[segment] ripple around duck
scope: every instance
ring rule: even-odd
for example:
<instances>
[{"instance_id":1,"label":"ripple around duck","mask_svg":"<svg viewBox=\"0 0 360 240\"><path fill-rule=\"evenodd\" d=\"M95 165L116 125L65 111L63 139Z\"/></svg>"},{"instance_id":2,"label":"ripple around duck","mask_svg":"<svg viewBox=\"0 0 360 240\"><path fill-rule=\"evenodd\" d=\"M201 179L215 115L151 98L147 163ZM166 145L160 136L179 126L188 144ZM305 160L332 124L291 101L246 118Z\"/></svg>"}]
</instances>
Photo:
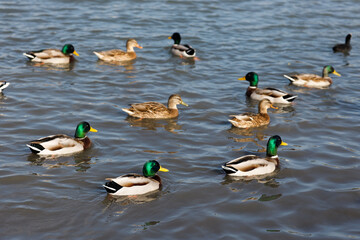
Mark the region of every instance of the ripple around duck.
<instances>
[{"instance_id":1,"label":"ripple around duck","mask_svg":"<svg viewBox=\"0 0 360 240\"><path fill-rule=\"evenodd\" d=\"M8 81L12 83L0 96L0 163L1 201L0 218L5 223L0 226L1 235L9 239L21 239L25 237L37 239L102 239L107 238L140 239L144 238L191 239L209 236L219 239L356 239L360 234L357 229L359 201L358 159L359 97L358 71L360 62L357 40L359 20L355 1L331 1L319 8L308 8L318 2L271 1L228 1L224 4L206 1L76 1L63 0L28 3L20 2L0 2L1 37L1 81ZM257 111L257 102L249 101L244 96L249 82L236 80L250 71L256 71L260 77L259 87L276 87L298 96L293 106L269 110L271 121L268 127L243 130L231 127L227 115ZM144 161L155 158L171 172L159 174L164 182L162 190L143 197L112 199L101 186L107 178L133 172L140 174ZM281 168L275 174L258 179L235 179L226 177L221 169L223 163L246 154L265 155L267 139L276 133L290 145L278 148ZM31 140L53 134L63 133L72 136L78 121L87 120L99 132L88 134L94 145L87 151L70 156L41 158L31 153L26 144ZM129 117L120 109L136 102L156 101L166 104L169 95L178 92L189 107L179 106L180 115L177 119L140 121ZM75 63L68 66L52 66L29 63L22 53L31 50L46 48L60 48L69 41L80 55ZM327 89L306 89L293 86L281 75L295 73L321 73L322 66L330 63L342 76L333 76L333 85ZM136 49L137 60L124 64L108 64L97 60L93 50L125 49L126 39L135 37L143 49ZM180 32L184 43L188 43L197 49L198 61L189 61L171 55L170 48L173 41L166 38L176 31ZM347 33L353 33L353 48L350 57L332 53L331 46L342 41Z\"/></svg>"}]
</instances>

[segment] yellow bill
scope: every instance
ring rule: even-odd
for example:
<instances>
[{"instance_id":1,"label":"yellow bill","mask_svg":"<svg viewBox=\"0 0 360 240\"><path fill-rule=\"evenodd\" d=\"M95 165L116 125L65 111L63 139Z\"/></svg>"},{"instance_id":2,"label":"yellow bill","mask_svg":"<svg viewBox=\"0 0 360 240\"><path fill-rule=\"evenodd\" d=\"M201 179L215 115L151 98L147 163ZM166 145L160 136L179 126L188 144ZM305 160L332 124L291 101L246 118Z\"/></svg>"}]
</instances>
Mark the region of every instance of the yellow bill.
<instances>
[{"instance_id":1,"label":"yellow bill","mask_svg":"<svg viewBox=\"0 0 360 240\"><path fill-rule=\"evenodd\" d=\"M288 144L287 143L282 141L280 145L287 146Z\"/></svg>"},{"instance_id":2,"label":"yellow bill","mask_svg":"<svg viewBox=\"0 0 360 240\"><path fill-rule=\"evenodd\" d=\"M165 172L169 172L169 170L160 166L159 172L160 171Z\"/></svg>"},{"instance_id":3,"label":"yellow bill","mask_svg":"<svg viewBox=\"0 0 360 240\"><path fill-rule=\"evenodd\" d=\"M168 39L172 39L171 35L170 37L169 35Z\"/></svg>"},{"instance_id":4,"label":"yellow bill","mask_svg":"<svg viewBox=\"0 0 360 240\"><path fill-rule=\"evenodd\" d=\"M74 55L79 56L79 54L74 50L73 54L76 54Z\"/></svg>"},{"instance_id":5,"label":"yellow bill","mask_svg":"<svg viewBox=\"0 0 360 240\"><path fill-rule=\"evenodd\" d=\"M241 78L238 78L238 80L246 80L246 77L245 76Z\"/></svg>"},{"instance_id":6,"label":"yellow bill","mask_svg":"<svg viewBox=\"0 0 360 240\"><path fill-rule=\"evenodd\" d=\"M341 76L339 73L334 70L333 74L338 75L336 76Z\"/></svg>"},{"instance_id":7,"label":"yellow bill","mask_svg":"<svg viewBox=\"0 0 360 240\"><path fill-rule=\"evenodd\" d=\"M279 108L272 105L269 106L274 109L278 109Z\"/></svg>"},{"instance_id":8,"label":"yellow bill","mask_svg":"<svg viewBox=\"0 0 360 240\"><path fill-rule=\"evenodd\" d=\"M99 131L93 128L91 126L89 131L92 132L97 132Z\"/></svg>"}]
</instances>

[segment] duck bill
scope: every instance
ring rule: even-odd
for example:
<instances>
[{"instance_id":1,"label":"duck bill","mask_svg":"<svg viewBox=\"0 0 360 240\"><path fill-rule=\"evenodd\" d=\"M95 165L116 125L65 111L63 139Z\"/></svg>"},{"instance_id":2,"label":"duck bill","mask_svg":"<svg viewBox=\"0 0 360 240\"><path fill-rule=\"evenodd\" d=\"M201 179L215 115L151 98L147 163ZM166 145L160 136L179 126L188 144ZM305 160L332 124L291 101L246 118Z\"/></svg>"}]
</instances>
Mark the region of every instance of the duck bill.
<instances>
[{"instance_id":1,"label":"duck bill","mask_svg":"<svg viewBox=\"0 0 360 240\"><path fill-rule=\"evenodd\" d=\"M246 77L245 76L241 78L238 78L238 80L246 80Z\"/></svg>"},{"instance_id":2,"label":"duck bill","mask_svg":"<svg viewBox=\"0 0 360 240\"><path fill-rule=\"evenodd\" d=\"M92 132L97 132L99 131L93 128L91 126L89 131Z\"/></svg>"},{"instance_id":3,"label":"duck bill","mask_svg":"<svg viewBox=\"0 0 360 240\"><path fill-rule=\"evenodd\" d=\"M339 73L334 70L333 74L338 75L336 76L341 76Z\"/></svg>"},{"instance_id":4,"label":"duck bill","mask_svg":"<svg viewBox=\"0 0 360 240\"><path fill-rule=\"evenodd\" d=\"M160 171L165 172L169 172L169 170L160 166L159 172Z\"/></svg>"},{"instance_id":5,"label":"duck bill","mask_svg":"<svg viewBox=\"0 0 360 240\"><path fill-rule=\"evenodd\" d=\"M279 108L272 105L269 106L274 109L278 109Z\"/></svg>"},{"instance_id":6,"label":"duck bill","mask_svg":"<svg viewBox=\"0 0 360 240\"><path fill-rule=\"evenodd\" d=\"M79 56L79 54L74 50L73 54L76 54L74 55Z\"/></svg>"},{"instance_id":7,"label":"duck bill","mask_svg":"<svg viewBox=\"0 0 360 240\"><path fill-rule=\"evenodd\" d=\"M171 35L170 37L169 35L168 39L172 39Z\"/></svg>"},{"instance_id":8,"label":"duck bill","mask_svg":"<svg viewBox=\"0 0 360 240\"><path fill-rule=\"evenodd\" d=\"M181 104L188 107L189 105L182 101L180 104Z\"/></svg>"},{"instance_id":9,"label":"duck bill","mask_svg":"<svg viewBox=\"0 0 360 240\"><path fill-rule=\"evenodd\" d=\"M143 47L139 45L135 46L140 49L144 48Z\"/></svg>"},{"instance_id":10,"label":"duck bill","mask_svg":"<svg viewBox=\"0 0 360 240\"><path fill-rule=\"evenodd\" d=\"M287 146L288 144L287 143L282 141L280 145Z\"/></svg>"}]
</instances>

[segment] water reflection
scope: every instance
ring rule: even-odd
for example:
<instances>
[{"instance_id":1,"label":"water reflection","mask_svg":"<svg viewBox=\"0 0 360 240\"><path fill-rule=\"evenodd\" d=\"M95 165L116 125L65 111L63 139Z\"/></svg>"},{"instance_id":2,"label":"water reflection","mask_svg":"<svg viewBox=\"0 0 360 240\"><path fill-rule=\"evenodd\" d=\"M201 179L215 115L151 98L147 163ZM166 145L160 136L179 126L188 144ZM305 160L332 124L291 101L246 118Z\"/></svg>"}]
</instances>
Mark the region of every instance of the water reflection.
<instances>
[{"instance_id":1,"label":"water reflection","mask_svg":"<svg viewBox=\"0 0 360 240\"><path fill-rule=\"evenodd\" d=\"M56 64L40 63L28 61L26 64L28 66L30 66L42 68L46 70L53 71L71 71L74 69L76 60L75 60L67 64Z\"/></svg>"},{"instance_id":2,"label":"water reflection","mask_svg":"<svg viewBox=\"0 0 360 240\"><path fill-rule=\"evenodd\" d=\"M177 123L177 118L171 119L158 119L160 120L154 119L140 119L129 116L126 119L132 127L140 127L144 130L155 130L155 132L157 128L163 128L167 131L176 134L181 130L182 126Z\"/></svg>"},{"instance_id":3,"label":"water reflection","mask_svg":"<svg viewBox=\"0 0 360 240\"><path fill-rule=\"evenodd\" d=\"M225 175L221 184L224 185L235 183L248 183L254 180L258 181L257 182L273 188L275 188L279 187L280 183L276 181L274 177L278 174L279 170L280 169L278 169L273 172L268 174L267 174L256 176L235 176Z\"/></svg>"},{"instance_id":4,"label":"water reflection","mask_svg":"<svg viewBox=\"0 0 360 240\"><path fill-rule=\"evenodd\" d=\"M75 167L75 170L81 172L86 172L91 166L91 164L96 164L93 162L91 162L91 157L83 154L84 153L74 155L72 156L41 156L31 153L29 155L27 159L31 164L44 167L48 169L57 168L59 168L63 166L70 167Z\"/></svg>"},{"instance_id":5,"label":"water reflection","mask_svg":"<svg viewBox=\"0 0 360 240\"><path fill-rule=\"evenodd\" d=\"M147 203L153 201L157 199L161 196L161 191L157 190L156 191L148 193L148 194L129 196L114 196L107 194L105 198L102 202L108 208L114 204L125 206L136 204L140 204Z\"/></svg>"},{"instance_id":6,"label":"water reflection","mask_svg":"<svg viewBox=\"0 0 360 240\"><path fill-rule=\"evenodd\" d=\"M134 64L136 61L136 59L129 61L118 62L120 61L109 62L101 60L98 60L97 63L100 66L111 66L109 67L120 66L125 68L124 74L125 73L133 73L136 69L134 65Z\"/></svg>"}]
</instances>

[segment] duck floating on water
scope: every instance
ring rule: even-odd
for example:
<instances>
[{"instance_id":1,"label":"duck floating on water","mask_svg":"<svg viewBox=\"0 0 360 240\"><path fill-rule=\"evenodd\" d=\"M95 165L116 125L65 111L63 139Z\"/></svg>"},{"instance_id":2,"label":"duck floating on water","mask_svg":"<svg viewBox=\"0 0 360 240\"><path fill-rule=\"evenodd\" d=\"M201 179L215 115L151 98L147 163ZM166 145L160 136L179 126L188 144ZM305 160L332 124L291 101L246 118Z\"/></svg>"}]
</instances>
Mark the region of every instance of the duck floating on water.
<instances>
[{"instance_id":1,"label":"duck floating on water","mask_svg":"<svg viewBox=\"0 0 360 240\"><path fill-rule=\"evenodd\" d=\"M130 104L131 108L122 108L122 110L130 115L130 116L138 118L162 119L174 118L178 116L179 114L177 107L178 104L181 104L185 106L188 106L181 98L179 94L174 94L169 97L167 107L164 105L160 103L156 102L152 102L138 103Z\"/></svg>"},{"instance_id":2,"label":"duck floating on water","mask_svg":"<svg viewBox=\"0 0 360 240\"><path fill-rule=\"evenodd\" d=\"M134 50L134 46L140 49L144 48L143 47L139 45L135 39L128 39L126 45L126 52L122 50L118 49L109 50L105 51L97 52L93 52L99 59L108 62L115 62L128 61L136 59L136 54Z\"/></svg>"},{"instance_id":3,"label":"duck floating on water","mask_svg":"<svg viewBox=\"0 0 360 240\"><path fill-rule=\"evenodd\" d=\"M261 157L254 155L246 155L235 159L225 163L222 167L226 173L230 176L246 177L263 175L273 173L279 165L279 161L277 153L277 148L281 145L287 145L287 143L283 142L280 136L276 135L270 137L267 144L267 148L266 157Z\"/></svg>"},{"instance_id":4,"label":"duck floating on water","mask_svg":"<svg viewBox=\"0 0 360 240\"><path fill-rule=\"evenodd\" d=\"M62 49L63 50L55 49L47 49L36 51L30 51L22 54L29 58L30 61L35 62L41 63L56 64L68 64L75 59L72 54L74 54L79 57L79 55L75 50L74 46L71 44L65 44Z\"/></svg>"},{"instance_id":5,"label":"duck floating on water","mask_svg":"<svg viewBox=\"0 0 360 240\"><path fill-rule=\"evenodd\" d=\"M267 112L267 109L271 107L271 108L278 109L272 105L269 99L264 99L259 102L258 108L258 112L257 114L253 113L245 113L237 115L229 115L234 118L228 120L234 126L240 128L247 128L264 126L269 124L270 120L270 118Z\"/></svg>"},{"instance_id":6,"label":"duck floating on water","mask_svg":"<svg viewBox=\"0 0 360 240\"><path fill-rule=\"evenodd\" d=\"M256 86L258 86L259 78L258 74L254 72L249 72L244 77L237 79L240 80L244 80L249 81L250 85L247 90L246 92L246 96L252 99L260 101L264 99L268 99L274 104L291 104L297 97L286 92L275 88L269 88L261 89Z\"/></svg>"},{"instance_id":7,"label":"duck floating on water","mask_svg":"<svg viewBox=\"0 0 360 240\"><path fill-rule=\"evenodd\" d=\"M81 122L77 125L74 138L63 134L53 135L42 138L32 141L27 145L33 153L40 155L66 155L75 153L83 151L91 146L91 140L85 135L89 132L97 132L97 130L91 127L88 122Z\"/></svg>"},{"instance_id":8,"label":"duck floating on water","mask_svg":"<svg viewBox=\"0 0 360 240\"><path fill-rule=\"evenodd\" d=\"M350 34L348 34L345 39L345 43L341 44L337 44L333 46L333 49L332 47L334 53L339 52L341 52L345 54L349 54L350 50L351 52L352 47L350 43L352 35Z\"/></svg>"},{"instance_id":9,"label":"duck floating on water","mask_svg":"<svg viewBox=\"0 0 360 240\"><path fill-rule=\"evenodd\" d=\"M338 76L342 76L331 66L329 65L325 65L323 69L322 76L321 76L314 74L298 74L287 76L289 75L284 75L284 77L290 80L291 84L298 86L306 87L311 88L325 88L330 86L333 82L331 78L329 77L329 73L332 73Z\"/></svg>"},{"instance_id":10,"label":"duck floating on water","mask_svg":"<svg viewBox=\"0 0 360 240\"><path fill-rule=\"evenodd\" d=\"M172 39L174 40L174 44L172 45L171 50L174 55L179 56L183 58L193 58L196 60L198 60L198 58L196 58L196 50L189 45L187 44L180 44L181 40L181 37L179 33L177 32L176 32L172 34L173 35L167 38Z\"/></svg>"},{"instance_id":11,"label":"duck floating on water","mask_svg":"<svg viewBox=\"0 0 360 240\"><path fill-rule=\"evenodd\" d=\"M143 175L135 174L128 174L114 178L106 178L110 182L106 182L103 186L110 195L117 196L140 195L155 191L159 189L162 185L160 177L155 174L159 171L166 172L170 171L168 169L161 167L159 163L155 160L149 160L144 164L143 169Z\"/></svg>"}]
</instances>

